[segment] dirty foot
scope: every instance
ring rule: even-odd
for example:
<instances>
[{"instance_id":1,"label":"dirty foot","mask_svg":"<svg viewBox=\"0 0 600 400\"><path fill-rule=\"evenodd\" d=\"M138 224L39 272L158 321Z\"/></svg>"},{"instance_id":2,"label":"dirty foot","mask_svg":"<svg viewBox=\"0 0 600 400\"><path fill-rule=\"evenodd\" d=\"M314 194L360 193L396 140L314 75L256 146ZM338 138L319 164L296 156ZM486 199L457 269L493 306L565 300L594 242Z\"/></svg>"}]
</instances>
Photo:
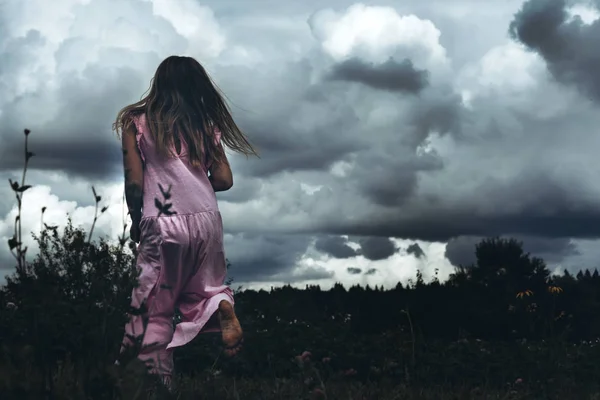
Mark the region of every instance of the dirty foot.
<instances>
[{"instance_id":1,"label":"dirty foot","mask_svg":"<svg viewBox=\"0 0 600 400\"><path fill-rule=\"evenodd\" d=\"M243 332L237 317L235 314L233 307L229 302L222 300L219 305L219 320L222 333L222 339L224 346L224 351L227 356L231 357L237 354L241 349L243 341Z\"/></svg>"}]
</instances>

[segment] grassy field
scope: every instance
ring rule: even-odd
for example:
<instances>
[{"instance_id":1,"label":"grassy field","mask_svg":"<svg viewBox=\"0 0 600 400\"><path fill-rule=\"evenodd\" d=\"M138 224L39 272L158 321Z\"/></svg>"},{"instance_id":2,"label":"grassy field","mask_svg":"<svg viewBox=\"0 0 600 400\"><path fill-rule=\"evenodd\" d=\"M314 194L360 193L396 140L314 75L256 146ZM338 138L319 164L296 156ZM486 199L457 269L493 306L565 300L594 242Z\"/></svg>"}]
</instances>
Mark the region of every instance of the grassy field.
<instances>
[{"instance_id":1,"label":"grassy field","mask_svg":"<svg viewBox=\"0 0 600 400\"><path fill-rule=\"evenodd\" d=\"M12 365L8 358L15 360L15 352L4 353L0 365L0 392L3 399L231 399L382 399L600 399L599 367L597 361L600 354L594 342L572 345L553 343L497 343L474 340L470 341L419 343L414 347L393 333L349 337L333 352L335 337L312 337L309 330L299 332L299 342L314 342L312 348L302 351L294 351L294 339L287 328L268 333L247 332L246 350L236 358L227 359L218 352L218 336L207 334L175 353L178 372L174 381L174 393L168 393L145 373L145 367L135 359L125 366L103 364L73 365L68 360L60 362L52 374L52 392L39 390L44 387L42 373L34 362L28 362L26 356Z\"/></svg>"}]
</instances>

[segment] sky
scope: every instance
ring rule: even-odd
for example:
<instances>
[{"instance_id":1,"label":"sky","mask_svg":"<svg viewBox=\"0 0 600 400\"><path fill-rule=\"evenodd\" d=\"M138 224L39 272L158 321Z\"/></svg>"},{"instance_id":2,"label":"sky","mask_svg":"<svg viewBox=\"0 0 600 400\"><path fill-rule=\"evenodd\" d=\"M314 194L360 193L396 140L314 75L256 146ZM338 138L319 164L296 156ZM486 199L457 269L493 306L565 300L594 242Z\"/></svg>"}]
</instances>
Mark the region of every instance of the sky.
<instances>
[{"instance_id":1,"label":"sky","mask_svg":"<svg viewBox=\"0 0 600 400\"><path fill-rule=\"evenodd\" d=\"M235 286L257 289L283 285L380 285L389 288L414 278L420 269L426 279L445 280L457 265L474 262L474 245L485 236L517 237L530 254L544 258L552 270L596 268L600 255L600 134L600 11L600 0L577 1L557 0L408 0L404 1L284 0L0 0L0 183L0 238L4 244L13 233L17 204L6 180L19 178L23 164L24 128L31 129L30 149L36 153L27 175L32 188L24 194L23 232L40 232L42 206L48 207L43 221L63 227L69 214L75 224L89 229L94 213L93 184L109 208L96 225L95 235L116 239L124 224L123 179L120 143L110 128L118 110L143 96L160 61L171 55L190 55L202 63L229 99L235 119L262 155L259 159L230 154L235 184L230 191L217 194L225 228L225 248ZM11 273L14 263L6 246L0 248L0 274ZM27 236L30 257L36 253L35 243Z\"/></svg>"}]
</instances>

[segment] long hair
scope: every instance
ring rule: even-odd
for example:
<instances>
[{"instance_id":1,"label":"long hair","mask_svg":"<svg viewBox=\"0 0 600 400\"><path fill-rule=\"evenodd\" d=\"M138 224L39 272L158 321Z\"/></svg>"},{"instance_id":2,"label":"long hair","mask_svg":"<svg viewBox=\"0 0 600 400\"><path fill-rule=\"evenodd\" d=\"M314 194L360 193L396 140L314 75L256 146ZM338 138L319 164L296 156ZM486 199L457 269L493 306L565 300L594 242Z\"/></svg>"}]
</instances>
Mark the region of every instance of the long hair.
<instances>
[{"instance_id":1,"label":"long hair","mask_svg":"<svg viewBox=\"0 0 600 400\"><path fill-rule=\"evenodd\" d=\"M222 161L224 157L223 147L214 144L214 127L220 130L222 143L233 151L247 155L259 155L232 118L229 107L223 99L223 95L199 62L192 57L170 56L159 65L153 78L147 95L139 101L120 110L113 125L117 135L131 126L133 117L145 113L150 134L159 153L171 157L176 156L172 148L181 146L180 137L186 142L190 164L197 166L208 163Z\"/></svg>"}]
</instances>

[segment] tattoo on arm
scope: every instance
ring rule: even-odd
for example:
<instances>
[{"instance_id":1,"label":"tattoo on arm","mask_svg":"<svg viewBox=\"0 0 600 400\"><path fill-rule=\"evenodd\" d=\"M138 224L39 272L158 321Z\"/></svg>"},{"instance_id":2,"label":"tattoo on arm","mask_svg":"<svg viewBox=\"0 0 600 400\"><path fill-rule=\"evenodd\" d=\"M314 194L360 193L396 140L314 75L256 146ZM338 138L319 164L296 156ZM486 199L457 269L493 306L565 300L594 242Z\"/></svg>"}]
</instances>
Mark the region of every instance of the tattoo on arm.
<instances>
[{"instance_id":1,"label":"tattoo on arm","mask_svg":"<svg viewBox=\"0 0 600 400\"><path fill-rule=\"evenodd\" d=\"M127 137L123 136L123 146L122 150L123 154L123 158L125 187L125 195L128 208L133 224L139 224L141 219L143 200L143 165L140 165L140 158L135 156L137 154L128 154L131 149L128 151L127 147L131 147L135 144L132 140L133 136L129 135Z\"/></svg>"},{"instance_id":2,"label":"tattoo on arm","mask_svg":"<svg viewBox=\"0 0 600 400\"><path fill-rule=\"evenodd\" d=\"M141 186L137 183L130 181L131 170L129 168L125 168L125 192L126 200L128 207L133 223L137 223L141 220L141 216L143 197L143 190Z\"/></svg>"},{"instance_id":3,"label":"tattoo on arm","mask_svg":"<svg viewBox=\"0 0 600 400\"><path fill-rule=\"evenodd\" d=\"M143 193L142 189L139 184L133 183L128 183L125 188L127 205L133 222L138 224L141 219L142 203L143 197Z\"/></svg>"}]
</instances>

